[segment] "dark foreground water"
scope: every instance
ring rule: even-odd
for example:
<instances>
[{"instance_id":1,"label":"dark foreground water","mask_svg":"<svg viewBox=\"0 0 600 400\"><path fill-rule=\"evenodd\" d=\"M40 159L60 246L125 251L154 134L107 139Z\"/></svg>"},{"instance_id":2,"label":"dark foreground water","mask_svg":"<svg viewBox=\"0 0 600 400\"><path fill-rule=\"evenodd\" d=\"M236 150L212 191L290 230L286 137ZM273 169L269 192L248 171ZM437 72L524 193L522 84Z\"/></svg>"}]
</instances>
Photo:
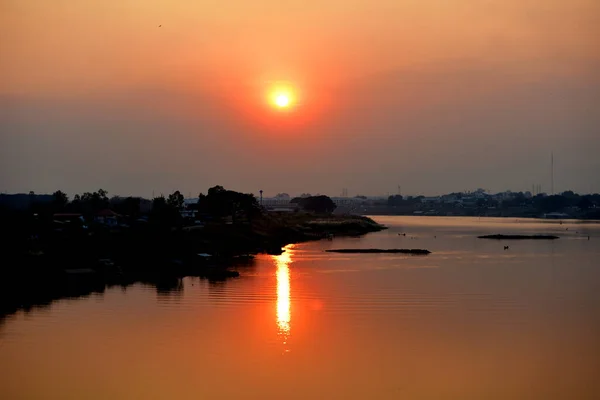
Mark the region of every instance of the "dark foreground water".
<instances>
[{"instance_id":1,"label":"dark foreground water","mask_svg":"<svg viewBox=\"0 0 600 400\"><path fill-rule=\"evenodd\" d=\"M575 400L600 399L600 225L468 218L377 217L392 229L362 237L293 245L281 256L259 256L253 266L240 268L241 277L216 284L190 277L169 293L144 285L108 289L104 294L58 301L47 307L8 316L0 326L0 399L348 399ZM332 254L323 250L342 247L427 248L434 253L427 256ZM476 239L477 235L496 233L555 233L562 237L557 241L500 241Z\"/></svg>"}]
</instances>

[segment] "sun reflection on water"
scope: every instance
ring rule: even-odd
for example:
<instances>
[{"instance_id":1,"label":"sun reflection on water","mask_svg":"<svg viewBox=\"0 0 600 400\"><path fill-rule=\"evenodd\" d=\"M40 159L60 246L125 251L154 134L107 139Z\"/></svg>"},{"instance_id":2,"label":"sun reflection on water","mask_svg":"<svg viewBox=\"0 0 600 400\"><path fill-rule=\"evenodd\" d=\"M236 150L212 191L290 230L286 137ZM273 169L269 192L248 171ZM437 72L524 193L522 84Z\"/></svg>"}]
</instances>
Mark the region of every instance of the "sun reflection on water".
<instances>
[{"instance_id":1,"label":"sun reflection on water","mask_svg":"<svg viewBox=\"0 0 600 400\"><path fill-rule=\"evenodd\" d=\"M292 262L292 252L293 246L287 246L284 253L278 256L272 256L277 266L276 276L277 280L277 318L278 332L283 338L283 343L287 345L287 339L290 334L291 306L290 295L290 271L289 266Z\"/></svg>"}]
</instances>

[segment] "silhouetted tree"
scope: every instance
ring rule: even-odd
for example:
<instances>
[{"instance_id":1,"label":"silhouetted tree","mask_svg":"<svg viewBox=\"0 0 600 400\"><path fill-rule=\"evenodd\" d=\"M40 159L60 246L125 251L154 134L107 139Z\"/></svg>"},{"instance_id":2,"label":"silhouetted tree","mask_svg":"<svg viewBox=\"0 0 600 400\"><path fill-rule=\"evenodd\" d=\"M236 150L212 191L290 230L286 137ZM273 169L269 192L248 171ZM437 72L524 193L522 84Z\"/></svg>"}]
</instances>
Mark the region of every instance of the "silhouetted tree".
<instances>
[{"instance_id":1,"label":"silhouetted tree","mask_svg":"<svg viewBox=\"0 0 600 400\"><path fill-rule=\"evenodd\" d=\"M72 201L71 202L67 204L66 209L67 211L75 213L81 213L82 211L82 206L81 197L79 194L75 194Z\"/></svg>"},{"instance_id":2,"label":"silhouetted tree","mask_svg":"<svg viewBox=\"0 0 600 400\"><path fill-rule=\"evenodd\" d=\"M186 208L188 209L197 211L202 214L206 214L206 210L201 210L201 205L206 204L206 200L205 202L206 197L203 193L199 193L197 202L193 204L187 204Z\"/></svg>"},{"instance_id":3,"label":"silhouetted tree","mask_svg":"<svg viewBox=\"0 0 600 400\"><path fill-rule=\"evenodd\" d=\"M166 199L162 194L161 196L155 197L152 201L152 211L160 211L167 208L167 203Z\"/></svg>"},{"instance_id":4,"label":"silhouetted tree","mask_svg":"<svg viewBox=\"0 0 600 400\"><path fill-rule=\"evenodd\" d=\"M330 213L334 211L337 207L335 203L329 197L324 195L318 196L312 196L304 199L299 203L302 208L307 211L311 211L317 213Z\"/></svg>"},{"instance_id":5,"label":"silhouetted tree","mask_svg":"<svg viewBox=\"0 0 600 400\"><path fill-rule=\"evenodd\" d=\"M29 206L31 208L33 207L35 202L36 196L34 192L35 191L30 191L28 195L29 199L28 207Z\"/></svg>"},{"instance_id":6,"label":"silhouetted tree","mask_svg":"<svg viewBox=\"0 0 600 400\"><path fill-rule=\"evenodd\" d=\"M219 218L228 216L237 217L244 217L251 219L261 213L261 210L257 200L253 194L246 194L225 189L221 186L216 186L209 189L206 196L200 195L198 202L198 210L203 213Z\"/></svg>"},{"instance_id":7,"label":"silhouetted tree","mask_svg":"<svg viewBox=\"0 0 600 400\"><path fill-rule=\"evenodd\" d=\"M107 190L100 189L97 191L92 193L90 192L84 192L81 196L75 195L73 203L77 203L72 207L77 209L79 212L90 213L96 212L105 208L109 208L110 204Z\"/></svg>"},{"instance_id":8,"label":"silhouetted tree","mask_svg":"<svg viewBox=\"0 0 600 400\"><path fill-rule=\"evenodd\" d=\"M215 196L223 193L226 192L226 191L223 186L217 185L208 189L208 196L214 197Z\"/></svg>"},{"instance_id":9,"label":"silhouetted tree","mask_svg":"<svg viewBox=\"0 0 600 400\"><path fill-rule=\"evenodd\" d=\"M181 221L181 215L179 211L174 204L169 204L168 200L162 195L153 199L152 208L151 214L150 214L152 222L163 228L169 228L179 224Z\"/></svg>"},{"instance_id":10,"label":"silhouetted tree","mask_svg":"<svg viewBox=\"0 0 600 400\"><path fill-rule=\"evenodd\" d=\"M114 205L114 208L117 213L134 217L139 215L140 213L141 198L137 197L128 197Z\"/></svg>"},{"instance_id":11,"label":"silhouetted tree","mask_svg":"<svg viewBox=\"0 0 600 400\"><path fill-rule=\"evenodd\" d=\"M184 205L184 197L179 191L175 191L175 192L169 195L166 201L167 205L176 209L179 210L183 209Z\"/></svg>"},{"instance_id":12,"label":"silhouetted tree","mask_svg":"<svg viewBox=\"0 0 600 400\"><path fill-rule=\"evenodd\" d=\"M60 211L64 209L68 203L69 201L68 196L63 192L59 190L53 193L53 199L52 204L55 211Z\"/></svg>"}]
</instances>

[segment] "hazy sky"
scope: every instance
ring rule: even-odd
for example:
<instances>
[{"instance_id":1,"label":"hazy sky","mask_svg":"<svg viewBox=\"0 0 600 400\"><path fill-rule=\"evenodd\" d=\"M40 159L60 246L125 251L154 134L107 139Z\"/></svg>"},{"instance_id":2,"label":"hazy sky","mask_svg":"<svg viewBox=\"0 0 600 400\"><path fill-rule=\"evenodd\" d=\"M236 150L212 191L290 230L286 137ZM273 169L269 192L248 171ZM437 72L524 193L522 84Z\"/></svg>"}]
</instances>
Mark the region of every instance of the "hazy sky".
<instances>
[{"instance_id":1,"label":"hazy sky","mask_svg":"<svg viewBox=\"0 0 600 400\"><path fill-rule=\"evenodd\" d=\"M550 151L555 151L555 190L600 191L600 1L594 0L332 0L325 2L289 0L0 0L0 192L51 192L59 188L70 194L104 188L111 194L148 196L177 189L194 195L216 184L247 192L325 193L337 196L346 187L350 195L395 193L399 184L405 194L433 194L479 188L493 190L529 190L534 183L550 190ZM295 90L296 102L288 111L275 110L266 99L275 82L285 82Z\"/></svg>"}]
</instances>

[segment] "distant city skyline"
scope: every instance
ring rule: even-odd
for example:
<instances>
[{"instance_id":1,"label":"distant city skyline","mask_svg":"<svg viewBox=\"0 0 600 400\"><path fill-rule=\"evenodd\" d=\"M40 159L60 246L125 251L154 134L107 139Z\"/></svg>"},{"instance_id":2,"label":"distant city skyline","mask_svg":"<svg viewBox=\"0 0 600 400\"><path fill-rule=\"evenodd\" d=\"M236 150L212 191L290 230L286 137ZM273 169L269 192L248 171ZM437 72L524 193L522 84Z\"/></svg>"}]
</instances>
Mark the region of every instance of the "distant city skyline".
<instances>
[{"instance_id":1,"label":"distant city skyline","mask_svg":"<svg viewBox=\"0 0 600 400\"><path fill-rule=\"evenodd\" d=\"M322 192L306 190L297 192L277 191L263 193L263 198L273 198L280 194L286 193L292 198L301 196L302 194L319 195L325 195L331 197L348 197L350 198L360 196L385 198L390 196L399 195L398 191L394 192L374 193L354 193L349 188L346 194L342 191L328 191ZM532 190L531 187L520 190L516 189L491 190L480 187L469 189L457 190L453 190L446 192L424 193L412 193L402 191L401 195L404 197L414 197L418 196L433 197L447 195L453 193L473 193L482 188L487 194L495 194L507 192L511 192L516 193L520 192L525 193L529 192L533 195L540 194L550 195L550 191L544 190L542 185L541 189ZM148 194L130 193L125 194L112 192L106 188L102 188L108 191L109 197L140 197L150 199L161 196L166 196L178 190L187 199L193 199L198 197L199 193L206 194L210 186L197 192L191 191L186 192L178 189L174 189L165 191L152 191ZM0 191L0 194L27 194L33 191L37 195L50 195L57 190L61 190L67 194L71 200L76 193L80 195L86 192L93 192L101 188L93 188L74 192L69 192L59 188L46 192L41 192L33 190L27 190L19 192L14 192ZM555 190L555 194L560 194L570 190L581 195L600 193L600 190L593 190L594 185L590 185L591 190L587 191L578 191L571 189ZM235 187L229 187L225 186L225 189L247 193L253 193L258 199L260 196L260 189L253 191L243 191Z\"/></svg>"}]
</instances>

